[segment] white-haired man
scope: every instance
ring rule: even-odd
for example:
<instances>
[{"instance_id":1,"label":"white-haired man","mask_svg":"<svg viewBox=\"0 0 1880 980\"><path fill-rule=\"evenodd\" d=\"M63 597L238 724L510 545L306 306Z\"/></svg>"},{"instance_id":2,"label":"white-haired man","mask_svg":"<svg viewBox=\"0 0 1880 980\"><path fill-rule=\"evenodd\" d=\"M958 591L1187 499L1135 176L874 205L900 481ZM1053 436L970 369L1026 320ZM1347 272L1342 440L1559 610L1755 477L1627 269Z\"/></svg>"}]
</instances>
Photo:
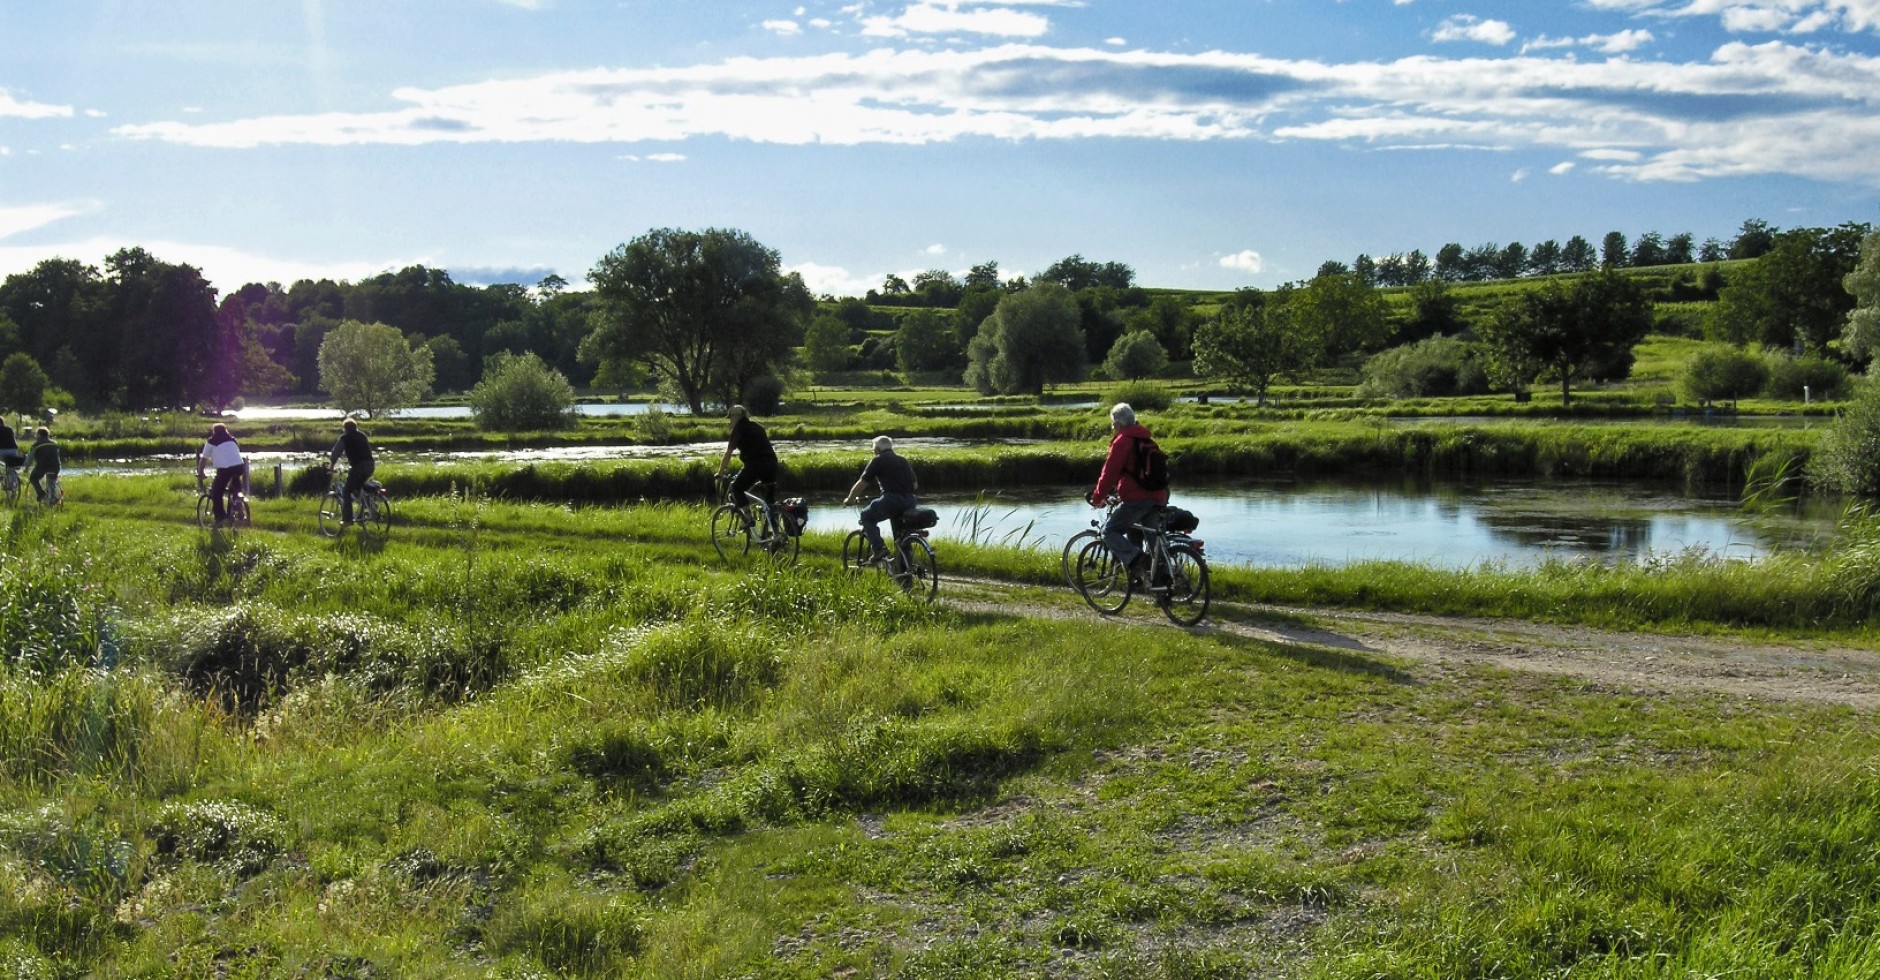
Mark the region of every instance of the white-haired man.
<instances>
[{"instance_id":1,"label":"white-haired man","mask_svg":"<svg viewBox=\"0 0 1880 980\"><path fill-rule=\"evenodd\" d=\"M1103 529L1104 541L1116 558L1128 567L1133 578L1143 581L1147 559L1138 543L1129 536L1130 529L1159 507L1168 504L1168 489L1150 490L1141 485L1136 475L1140 470L1139 456L1153 440L1149 429L1140 423L1132 407L1126 403L1118 403L1110 411L1113 435L1098 481L1087 501L1094 507L1101 507L1112 494L1122 502L1111 514Z\"/></svg>"},{"instance_id":2,"label":"white-haired man","mask_svg":"<svg viewBox=\"0 0 1880 980\"><path fill-rule=\"evenodd\" d=\"M869 563L880 562L888 555L879 528L880 521L893 519L918 506L916 495L918 484L913 468L907 460L895 452L892 438L882 434L873 440L874 454L849 492L844 504L852 504L872 482L878 488L878 495L861 510L859 517L860 526L871 548Z\"/></svg>"}]
</instances>

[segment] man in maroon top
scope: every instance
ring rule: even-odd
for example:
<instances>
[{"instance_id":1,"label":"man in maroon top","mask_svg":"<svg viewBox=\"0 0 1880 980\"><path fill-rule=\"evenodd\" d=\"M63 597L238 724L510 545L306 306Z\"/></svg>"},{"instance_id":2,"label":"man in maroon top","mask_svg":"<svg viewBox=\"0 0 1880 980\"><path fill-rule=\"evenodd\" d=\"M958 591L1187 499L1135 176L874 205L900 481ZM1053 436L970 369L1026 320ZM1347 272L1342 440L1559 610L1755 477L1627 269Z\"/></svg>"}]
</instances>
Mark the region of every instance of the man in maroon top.
<instances>
[{"instance_id":1,"label":"man in maroon top","mask_svg":"<svg viewBox=\"0 0 1880 980\"><path fill-rule=\"evenodd\" d=\"M1138 457L1144 443L1152 438L1149 429L1138 422L1134 410L1126 403L1117 403L1110 412L1113 435L1104 464L1095 488L1087 500L1094 507L1102 507L1110 495L1116 495L1122 502L1111 514L1103 529L1104 541L1116 558L1127 565L1133 579L1145 581L1148 561L1139 544L1130 538L1128 531L1157 508L1166 504L1169 498L1168 490L1147 490L1135 478L1140 469Z\"/></svg>"}]
</instances>

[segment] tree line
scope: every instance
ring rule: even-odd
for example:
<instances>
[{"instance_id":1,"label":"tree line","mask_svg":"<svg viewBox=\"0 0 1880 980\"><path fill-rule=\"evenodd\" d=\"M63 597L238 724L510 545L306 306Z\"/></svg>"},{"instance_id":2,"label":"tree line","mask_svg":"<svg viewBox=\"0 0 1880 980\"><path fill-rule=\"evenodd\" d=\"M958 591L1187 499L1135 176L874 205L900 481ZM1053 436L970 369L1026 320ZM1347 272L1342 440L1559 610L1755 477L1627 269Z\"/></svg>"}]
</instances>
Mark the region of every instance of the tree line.
<instances>
[{"instance_id":1,"label":"tree line","mask_svg":"<svg viewBox=\"0 0 1880 980\"><path fill-rule=\"evenodd\" d=\"M986 392L1023 392L1097 373L1116 378L1154 377L1174 362L1262 395L1273 381L1325 366L1355 367L1381 351L1444 336L1482 345L1500 385L1607 377L1630 366L1625 356L1569 354L1538 338L1551 333L1573 342L1605 332L1621 338L1654 321L1653 300L1716 299L1702 324L1682 326L1729 343L1794 348L1863 365L1879 341L1873 328L1847 329L1855 301L1841 283L1859 259L1867 225L1781 230L1751 219L1732 243L1706 242L1696 254L1758 259L1630 293L1618 273L1684 254L1690 236L1608 234L1598 269L1560 282L1528 284L1492 309L1465 308L1451 287L1489 269L1530 275L1551 268L1552 246L1443 247L1426 277L1385 294L1417 254L1323 265L1313 278L1268 290L1197 293L1145 289L1127 264L1068 256L1033 277L1002 277L997 262L980 263L959 278L940 270L888 280L866 297L812 297L799 277L782 271L777 254L741 231L654 229L598 259L585 292L552 275L533 285L466 286L442 270L415 266L353 282L249 283L221 298L196 269L128 248L106 258L102 270L71 259L49 259L0 283L0 404L23 410L60 398L102 408L225 407L237 398L337 393L321 352L345 324L387 326L406 352L397 359L435 391L471 391L494 365L527 357L561 380L608 387L655 385L698 411L710 402L773 401L800 374L854 369L950 374ZM1559 251L1581 262L1589 245L1572 238Z\"/></svg>"}]
</instances>

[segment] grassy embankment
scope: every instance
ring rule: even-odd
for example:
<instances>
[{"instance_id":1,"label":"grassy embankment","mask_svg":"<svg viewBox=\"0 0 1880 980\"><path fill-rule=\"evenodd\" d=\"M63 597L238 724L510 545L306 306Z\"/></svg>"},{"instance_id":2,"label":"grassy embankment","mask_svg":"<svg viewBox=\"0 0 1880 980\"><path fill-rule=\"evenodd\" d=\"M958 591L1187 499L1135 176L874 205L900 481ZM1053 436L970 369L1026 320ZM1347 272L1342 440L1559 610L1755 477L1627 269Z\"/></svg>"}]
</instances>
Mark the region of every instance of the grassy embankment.
<instances>
[{"instance_id":1,"label":"grassy embankment","mask_svg":"<svg viewBox=\"0 0 1880 980\"><path fill-rule=\"evenodd\" d=\"M1462 671L1426 677L1364 652L1274 646L1229 635L920 607L830 567L831 540L810 543L802 569L771 575L721 567L704 547L702 508L672 504L585 509L440 497L401 498L401 524L384 546L313 539L304 501L263 502L259 527L231 541L183 526L188 497L177 480L93 481L64 513L8 515L0 574L0 965L14 975L361 976L1015 976L1471 976L1863 975L1880 968L1876 732L1846 710L1637 695L1538 677ZM1032 558L959 546L942 559L989 571ZM1060 605L1063 598L1013 587L981 598Z\"/></svg>"}]
</instances>

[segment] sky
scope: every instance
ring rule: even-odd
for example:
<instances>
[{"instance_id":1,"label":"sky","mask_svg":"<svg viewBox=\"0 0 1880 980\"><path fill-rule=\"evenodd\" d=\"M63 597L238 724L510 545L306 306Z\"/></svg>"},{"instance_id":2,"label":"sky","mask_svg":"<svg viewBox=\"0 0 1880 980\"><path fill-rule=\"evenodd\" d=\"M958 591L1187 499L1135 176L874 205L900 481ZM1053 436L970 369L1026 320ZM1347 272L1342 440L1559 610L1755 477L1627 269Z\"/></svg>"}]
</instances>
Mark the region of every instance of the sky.
<instances>
[{"instance_id":1,"label":"sky","mask_svg":"<svg viewBox=\"0 0 1880 980\"><path fill-rule=\"evenodd\" d=\"M579 286L603 255L654 228L738 228L771 249L817 293L856 296L894 276L996 263L1003 277L1034 274L1067 255L1130 265L1142 286L1204 289L1265 288L1310 277L1323 262L1438 248L1655 232L1728 242L1750 218L1784 229L1880 220L1880 0L810 0L64 0L0 5L0 277L58 256L97 265L121 247L196 266L224 294L251 282L362 278L416 264L447 270L458 283L537 282L552 272Z\"/></svg>"}]
</instances>

